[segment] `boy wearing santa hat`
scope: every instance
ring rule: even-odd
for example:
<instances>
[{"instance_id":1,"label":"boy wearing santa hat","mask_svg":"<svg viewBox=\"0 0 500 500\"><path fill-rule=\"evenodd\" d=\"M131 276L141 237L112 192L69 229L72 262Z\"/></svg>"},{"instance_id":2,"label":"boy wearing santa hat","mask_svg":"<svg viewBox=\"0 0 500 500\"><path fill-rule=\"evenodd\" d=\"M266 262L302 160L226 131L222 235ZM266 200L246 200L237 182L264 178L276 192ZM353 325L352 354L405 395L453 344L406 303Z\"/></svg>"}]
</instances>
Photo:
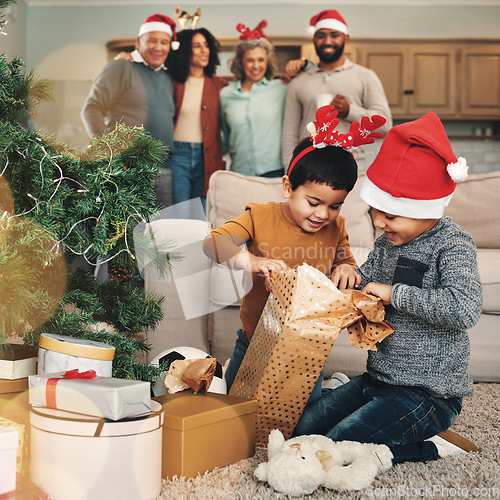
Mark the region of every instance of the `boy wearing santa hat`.
<instances>
[{"instance_id":1,"label":"boy wearing santa hat","mask_svg":"<svg viewBox=\"0 0 500 500\"><path fill-rule=\"evenodd\" d=\"M464 159L455 157L443 127L436 114L430 113L417 120L396 126L389 131L375 160L368 170L360 191L361 198L371 206L374 225L383 232L365 264L358 268L363 292L379 297L386 306L386 318L396 331L377 345L377 350L368 352L367 372L336 389L325 391L323 397L305 410L295 430L295 434L324 434L335 441L348 440L389 445L394 457L393 463L432 460L442 456L477 449L473 444L451 433L437 436L450 427L461 411L462 397L471 395L473 388L472 378L467 372L469 356L469 341L466 329L478 322L482 306L482 291L476 257L476 249L472 236L442 213L452 197L456 184L467 177L467 167Z\"/></svg>"}]
</instances>

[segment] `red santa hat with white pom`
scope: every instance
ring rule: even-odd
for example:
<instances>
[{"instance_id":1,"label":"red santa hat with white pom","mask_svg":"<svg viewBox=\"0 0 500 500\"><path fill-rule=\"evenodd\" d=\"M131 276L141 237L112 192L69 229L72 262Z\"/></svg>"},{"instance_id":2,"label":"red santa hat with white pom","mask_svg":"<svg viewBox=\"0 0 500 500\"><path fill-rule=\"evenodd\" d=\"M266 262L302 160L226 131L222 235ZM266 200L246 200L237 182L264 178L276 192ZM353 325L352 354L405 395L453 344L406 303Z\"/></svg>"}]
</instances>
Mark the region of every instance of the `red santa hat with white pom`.
<instances>
[{"instance_id":1,"label":"red santa hat with white pom","mask_svg":"<svg viewBox=\"0 0 500 500\"><path fill-rule=\"evenodd\" d=\"M464 158L457 158L454 154L443 126L438 116L431 112L416 120L393 127L388 133L375 160L368 169L360 190L360 196L368 205L387 213L415 219L436 219L443 216L444 210L451 200L457 183L466 180L468 168Z\"/></svg>"},{"instance_id":2,"label":"red santa hat with white pom","mask_svg":"<svg viewBox=\"0 0 500 500\"><path fill-rule=\"evenodd\" d=\"M173 50L177 50L179 46L179 43L176 38L176 22L169 17L161 14L155 14L148 17L145 22L141 25L139 30L138 37L150 32L156 31L168 33L171 38L171 47Z\"/></svg>"},{"instance_id":3,"label":"red santa hat with white pom","mask_svg":"<svg viewBox=\"0 0 500 500\"><path fill-rule=\"evenodd\" d=\"M348 29L347 24L343 18L337 10L324 10L310 19L310 25L308 28L308 33L313 34L320 29L329 29L341 32L348 36Z\"/></svg>"}]
</instances>

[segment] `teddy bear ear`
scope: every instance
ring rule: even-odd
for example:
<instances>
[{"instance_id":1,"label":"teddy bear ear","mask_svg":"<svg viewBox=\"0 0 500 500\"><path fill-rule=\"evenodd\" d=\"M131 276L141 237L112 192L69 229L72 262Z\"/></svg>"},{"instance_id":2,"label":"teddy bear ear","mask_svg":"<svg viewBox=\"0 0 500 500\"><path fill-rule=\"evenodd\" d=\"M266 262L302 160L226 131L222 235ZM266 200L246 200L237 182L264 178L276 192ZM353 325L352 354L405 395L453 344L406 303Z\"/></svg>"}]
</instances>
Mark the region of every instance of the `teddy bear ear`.
<instances>
[{"instance_id":1,"label":"teddy bear ear","mask_svg":"<svg viewBox=\"0 0 500 500\"><path fill-rule=\"evenodd\" d=\"M316 455L321 463L322 466L325 471L329 471L330 469L336 465L336 463L333 458L330 452L329 452L325 450L316 450Z\"/></svg>"},{"instance_id":2,"label":"teddy bear ear","mask_svg":"<svg viewBox=\"0 0 500 500\"><path fill-rule=\"evenodd\" d=\"M268 439L268 460L270 459L280 451L284 445L285 441L283 434L277 429L273 429L270 433Z\"/></svg>"}]
</instances>

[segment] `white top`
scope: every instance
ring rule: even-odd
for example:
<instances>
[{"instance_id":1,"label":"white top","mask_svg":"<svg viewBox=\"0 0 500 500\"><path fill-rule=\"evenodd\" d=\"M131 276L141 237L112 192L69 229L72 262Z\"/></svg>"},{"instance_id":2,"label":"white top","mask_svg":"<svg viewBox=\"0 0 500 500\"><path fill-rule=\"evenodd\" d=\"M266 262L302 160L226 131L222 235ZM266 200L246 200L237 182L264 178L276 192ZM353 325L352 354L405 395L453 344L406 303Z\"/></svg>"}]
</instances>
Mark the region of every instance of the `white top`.
<instances>
[{"instance_id":1,"label":"white top","mask_svg":"<svg viewBox=\"0 0 500 500\"><path fill-rule=\"evenodd\" d=\"M204 83L204 78L197 78L189 76L186 82L185 87L184 94L174 130L174 141L197 143L203 143L201 117L201 106Z\"/></svg>"}]
</instances>

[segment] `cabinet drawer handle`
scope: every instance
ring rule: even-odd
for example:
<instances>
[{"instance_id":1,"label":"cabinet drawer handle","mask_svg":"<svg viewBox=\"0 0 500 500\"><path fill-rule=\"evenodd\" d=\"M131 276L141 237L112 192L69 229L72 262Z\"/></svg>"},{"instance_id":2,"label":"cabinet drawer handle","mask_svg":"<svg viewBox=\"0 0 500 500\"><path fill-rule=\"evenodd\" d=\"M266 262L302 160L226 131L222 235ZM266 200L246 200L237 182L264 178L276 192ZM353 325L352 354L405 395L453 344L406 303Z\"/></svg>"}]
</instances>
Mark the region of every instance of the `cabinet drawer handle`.
<instances>
[{"instance_id":1,"label":"cabinet drawer handle","mask_svg":"<svg viewBox=\"0 0 500 500\"><path fill-rule=\"evenodd\" d=\"M408 90L404 90L404 95L412 95L414 94L414 90L410 89L406 89Z\"/></svg>"}]
</instances>

